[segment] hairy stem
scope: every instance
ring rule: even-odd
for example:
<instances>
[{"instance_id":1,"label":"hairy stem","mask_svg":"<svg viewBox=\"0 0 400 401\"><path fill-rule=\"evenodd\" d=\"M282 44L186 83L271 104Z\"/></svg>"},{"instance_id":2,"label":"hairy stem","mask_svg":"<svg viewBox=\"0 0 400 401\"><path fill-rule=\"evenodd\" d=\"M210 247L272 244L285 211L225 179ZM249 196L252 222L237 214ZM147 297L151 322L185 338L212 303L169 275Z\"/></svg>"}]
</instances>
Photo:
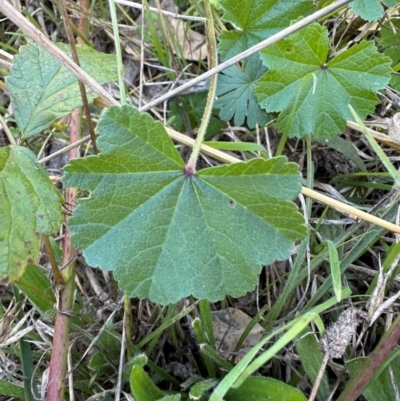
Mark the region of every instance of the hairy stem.
<instances>
[{"instance_id":1,"label":"hairy stem","mask_svg":"<svg viewBox=\"0 0 400 401\"><path fill-rule=\"evenodd\" d=\"M190 158L186 166L185 171L186 175L193 175L196 171L196 164L209 122L212 112L213 105L215 97L217 81L217 75L215 75L210 78L210 82L206 105L197 136ZM216 67L218 62L217 53L217 48L215 36L212 12L209 0L204 0L207 21L206 26L209 55L209 66L211 70Z\"/></svg>"}]
</instances>

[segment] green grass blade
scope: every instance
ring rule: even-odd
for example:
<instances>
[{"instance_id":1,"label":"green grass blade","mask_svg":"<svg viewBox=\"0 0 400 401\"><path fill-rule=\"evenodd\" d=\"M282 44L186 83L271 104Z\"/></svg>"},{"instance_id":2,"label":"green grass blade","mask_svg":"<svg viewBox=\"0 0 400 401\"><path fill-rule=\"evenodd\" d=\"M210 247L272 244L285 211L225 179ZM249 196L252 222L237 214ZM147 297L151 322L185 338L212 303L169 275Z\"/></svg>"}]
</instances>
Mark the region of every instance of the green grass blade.
<instances>
[{"instance_id":1,"label":"green grass blade","mask_svg":"<svg viewBox=\"0 0 400 401\"><path fill-rule=\"evenodd\" d=\"M339 259L337 250L335 245L332 241L328 240L327 242L329 255L330 264L332 280L333 284L334 292L338 301L342 298L342 292L341 275Z\"/></svg>"},{"instance_id":2,"label":"green grass blade","mask_svg":"<svg viewBox=\"0 0 400 401\"><path fill-rule=\"evenodd\" d=\"M381 161L383 163L394 180L396 185L400 187L400 175L389 159L376 141L371 134L361 119L352 107L349 105L350 110L355 120L360 127L363 131L368 141Z\"/></svg>"}]
</instances>

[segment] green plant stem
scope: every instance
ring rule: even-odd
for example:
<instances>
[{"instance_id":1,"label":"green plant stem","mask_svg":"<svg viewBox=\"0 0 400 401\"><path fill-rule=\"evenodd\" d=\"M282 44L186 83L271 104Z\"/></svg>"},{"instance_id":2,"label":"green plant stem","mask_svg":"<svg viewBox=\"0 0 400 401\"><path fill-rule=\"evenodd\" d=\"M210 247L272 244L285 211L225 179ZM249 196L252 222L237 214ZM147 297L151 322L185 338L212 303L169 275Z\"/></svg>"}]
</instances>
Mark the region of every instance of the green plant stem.
<instances>
[{"instance_id":1,"label":"green plant stem","mask_svg":"<svg viewBox=\"0 0 400 401\"><path fill-rule=\"evenodd\" d=\"M311 135L307 135L306 137L307 159L307 187L311 189L313 188L314 178L314 166L312 158L312 146ZM306 203L306 211L307 215L306 218L309 219L311 215L312 205L312 199L308 197L307 196Z\"/></svg>"},{"instance_id":2,"label":"green plant stem","mask_svg":"<svg viewBox=\"0 0 400 401\"><path fill-rule=\"evenodd\" d=\"M192 325L193 330L196 338L199 344L203 344L207 341L206 340L203 329L203 325L199 318L197 318L193 320ZM213 378L216 377L216 376L215 368L213 362L207 355L203 354L204 363L205 363L207 370L209 376Z\"/></svg>"},{"instance_id":3,"label":"green plant stem","mask_svg":"<svg viewBox=\"0 0 400 401\"><path fill-rule=\"evenodd\" d=\"M132 313L131 306L130 297L126 295L124 295L124 320L125 330L126 336L125 336L127 355L127 360L131 359L132 353Z\"/></svg>"},{"instance_id":4,"label":"green plant stem","mask_svg":"<svg viewBox=\"0 0 400 401\"><path fill-rule=\"evenodd\" d=\"M203 143L206 132L212 112L213 105L215 97L217 81L217 76L215 75L210 78L210 82L206 105L195 143L189 160L186 166L185 172L189 175L195 174L196 170L196 165L202 143ZM210 69L217 67L217 48L215 36L212 12L209 0L204 0L207 22L206 24L207 38L209 50Z\"/></svg>"},{"instance_id":5,"label":"green plant stem","mask_svg":"<svg viewBox=\"0 0 400 401\"><path fill-rule=\"evenodd\" d=\"M117 17L115 4L114 0L109 0L109 4L110 12L112 23L115 49L117 61L117 67L119 84L120 98L120 102L122 105L126 104L126 97L125 86L123 80L123 69L122 56L120 40L118 26L118 21Z\"/></svg>"},{"instance_id":6,"label":"green plant stem","mask_svg":"<svg viewBox=\"0 0 400 401\"><path fill-rule=\"evenodd\" d=\"M207 334L208 343L210 346L215 348L215 342L214 331L212 325L212 321L211 306L210 301L206 300L201 300L199 304L199 308L203 326L206 334Z\"/></svg>"}]
</instances>

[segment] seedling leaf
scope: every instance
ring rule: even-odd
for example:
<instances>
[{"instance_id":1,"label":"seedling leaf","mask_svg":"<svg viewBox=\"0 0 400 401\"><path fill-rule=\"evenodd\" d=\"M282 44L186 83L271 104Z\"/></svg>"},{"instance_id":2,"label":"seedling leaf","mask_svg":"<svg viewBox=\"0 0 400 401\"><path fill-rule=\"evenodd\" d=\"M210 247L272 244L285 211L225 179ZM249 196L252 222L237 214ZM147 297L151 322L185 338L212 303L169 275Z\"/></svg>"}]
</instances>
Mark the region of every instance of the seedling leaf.
<instances>
[{"instance_id":1,"label":"seedling leaf","mask_svg":"<svg viewBox=\"0 0 400 401\"><path fill-rule=\"evenodd\" d=\"M237 126L242 126L246 118L248 127L252 129L258 124L263 127L269 120L268 115L260 108L254 95L255 83L267 70L263 65L258 53L243 62L243 71L236 66L233 66L227 69L218 77L217 92L218 99L214 102L214 107L220 108L219 117L224 121L230 121L234 116L234 124Z\"/></svg>"},{"instance_id":2,"label":"seedling leaf","mask_svg":"<svg viewBox=\"0 0 400 401\"><path fill-rule=\"evenodd\" d=\"M222 0L219 3L224 11L223 19L233 25L237 29L228 31L223 31L219 36L219 45L218 50L223 60L230 58L247 49L259 42L264 40L290 25L291 21L297 19L299 15L305 16L316 10L312 0L244 0L240 1Z\"/></svg>"},{"instance_id":3,"label":"seedling leaf","mask_svg":"<svg viewBox=\"0 0 400 401\"><path fill-rule=\"evenodd\" d=\"M353 120L347 105L352 106L363 119L373 110L378 99L374 92L383 88L389 83L391 70L390 66L391 60L378 52L372 42L361 42L327 62L328 50L328 34L326 29L315 23L282 40L261 52L261 57L269 70L256 84L256 96L261 106L269 112L281 112L277 120L277 128L291 137L300 137L312 133L316 139L329 139L342 132L347 120Z\"/></svg>"},{"instance_id":4,"label":"seedling leaf","mask_svg":"<svg viewBox=\"0 0 400 401\"><path fill-rule=\"evenodd\" d=\"M70 113L74 108L82 106L82 102L77 79L64 67L37 44L29 44L20 48L20 53L15 57L10 76L5 79L9 90L15 118L24 138L37 134L47 128L58 119ZM113 81L117 79L115 56L96 52L89 47L76 46L81 66L94 79L101 84ZM97 95L93 93L88 93L88 98L91 102ZM68 47L64 45L58 45L62 50L67 51Z\"/></svg>"},{"instance_id":5,"label":"seedling leaf","mask_svg":"<svg viewBox=\"0 0 400 401\"><path fill-rule=\"evenodd\" d=\"M50 181L46 172L41 165L37 163L35 156L30 150L18 146L0 147L0 280L7 282L15 281L22 276L28 263L34 264L39 255L41 239L40 234L48 235L57 231L62 220L62 214L61 205L63 201L60 194Z\"/></svg>"},{"instance_id":6,"label":"seedling leaf","mask_svg":"<svg viewBox=\"0 0 400 401\"><path fill-rule=\"evenodd\" d=\"M267 160L255 159L250 162L204 169L189 177L184 174L184 164L163 126L130 106L108 108L102 113L98 126L99 137L98 144L101 154L83 159L74 160L65 168L64 183L68 186L77 186L91 191L91 198L81 200L69 221L73 244L84 251L84 256L90 265L113 271L122 291L130 296L150 299L161 304L173 303L190 295L215 301L227 295L239 296L255 287L261 266L288 257L295 241L307 235L303 219L290 199L297 196L301 189L299 168L282 157Z\"/></svg>"}]
</instances>

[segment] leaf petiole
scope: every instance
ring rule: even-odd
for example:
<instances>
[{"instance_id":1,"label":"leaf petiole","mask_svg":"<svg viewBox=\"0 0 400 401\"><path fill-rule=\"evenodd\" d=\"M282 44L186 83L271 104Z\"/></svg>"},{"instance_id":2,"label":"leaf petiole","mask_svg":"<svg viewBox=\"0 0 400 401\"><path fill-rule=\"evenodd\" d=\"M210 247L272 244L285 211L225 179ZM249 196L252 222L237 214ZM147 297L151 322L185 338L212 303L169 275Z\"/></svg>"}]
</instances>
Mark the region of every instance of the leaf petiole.
<instances>
[{"instance_id":1,"label":"leaf petiole","mask_svg":"<svg viewBox=\"0 0 400 401\"><path fill-rule=\"evenodd\" d=\"M207 97L206 105L197 136L190 158L185 168L185 175L190 176L195 174L196 170L196 164L209 122L212 112L216 92L217 80L217 75L213 75L210 79L209 91ZM213 17L209 0L204 0L207 22L206 23L207 38L209 51L210 69L217 67L217 48L214 30Z\"/></svg>"}]
</instances>

